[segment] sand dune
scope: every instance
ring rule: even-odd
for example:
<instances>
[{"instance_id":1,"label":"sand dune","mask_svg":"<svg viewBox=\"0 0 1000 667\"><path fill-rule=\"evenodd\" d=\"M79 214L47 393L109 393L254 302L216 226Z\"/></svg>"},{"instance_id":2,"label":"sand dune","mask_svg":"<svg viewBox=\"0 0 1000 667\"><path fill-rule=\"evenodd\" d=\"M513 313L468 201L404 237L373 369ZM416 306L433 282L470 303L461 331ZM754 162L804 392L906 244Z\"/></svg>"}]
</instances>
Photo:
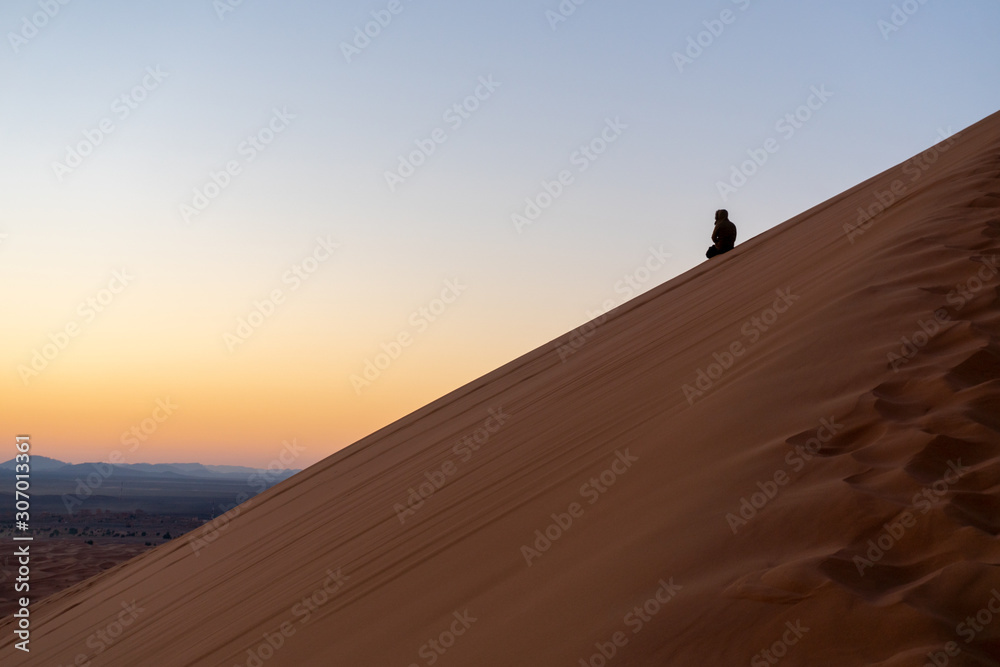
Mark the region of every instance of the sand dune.
<instances>
[{"instance_id":1,"label":"sand dune","mask_svg":"<svg viewBox=\"0 0 1000 667\"><path fill-rule=\"evenodd\" d=\"M623 305L599 325L555 340L330 457L230 513L226 521L177 539L34 606L30 657L14 650L9 618L0 631L0 661L6 665L235 665L521 665L780 665L839 666L1000 665L1000 115L994 115L923 155L900 165ZM858 225L859 209L877 212L883 201L889 209Z\"/></svg>"}]
</instances>

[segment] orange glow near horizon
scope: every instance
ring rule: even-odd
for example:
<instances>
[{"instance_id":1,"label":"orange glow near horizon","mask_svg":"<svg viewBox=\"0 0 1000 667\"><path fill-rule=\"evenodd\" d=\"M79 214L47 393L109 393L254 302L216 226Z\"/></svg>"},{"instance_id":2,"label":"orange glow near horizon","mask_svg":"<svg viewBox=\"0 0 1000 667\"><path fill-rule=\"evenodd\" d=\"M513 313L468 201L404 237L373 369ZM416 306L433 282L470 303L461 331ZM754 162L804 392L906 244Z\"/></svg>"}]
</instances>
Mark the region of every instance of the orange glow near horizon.
<instances>
[{"instance_id":1,"label":"orange glow near horizon","mask_svg":"<svg viewBox=\"0 0 1000 667\"><path fill-rule=\"evenodd\" d=\"M331 345L307 345L310 335L299 336L304 344L275 348L262 330L259 341L251 337L246 348L231 354L221 345L186 355L163 340L143 346L147 349L93 349L86 337L74 340L25 386L20 377L0 390L5 419L17 433L31 434L34 453L73 463L104 461L120 455L128 463L193 462L264 467L283 451L285 442L294 442L305 449L293 467L307 467L516 356L517 352L496 343L482 359L471 359L468 351L458 354L447 340L428 340L407 350L358 394L349 379L364 372L366 358L374 358L381 348L369 346L357 353L358 361L322 353ZM149 350L161 343L166 353L158 357ZM29 365L30 355L22 354L16 365Z\"/></svg>"}]
</instances>

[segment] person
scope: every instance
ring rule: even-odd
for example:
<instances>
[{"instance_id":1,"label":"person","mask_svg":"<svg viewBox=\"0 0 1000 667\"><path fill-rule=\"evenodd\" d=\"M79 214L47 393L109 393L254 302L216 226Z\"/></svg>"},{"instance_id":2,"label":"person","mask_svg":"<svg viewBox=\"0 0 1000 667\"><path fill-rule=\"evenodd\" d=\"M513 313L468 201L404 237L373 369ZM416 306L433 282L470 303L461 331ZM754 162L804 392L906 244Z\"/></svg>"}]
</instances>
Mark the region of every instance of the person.
<instances>
[{"instance_id":1,"label":"person","mask_svg":"<svg viewBox=\"0 0 1000 667\"><path fill-rule=\"evenodd\" d=\"M706 254L706 258L711 258L717 255L723 254L733 249L735 245L737 233L737 229L734 223L728 218L728 210L721 209L716 212L715 219L715 227L712 236L714 245L709 248Z\"/></svg>"}]
</instances>

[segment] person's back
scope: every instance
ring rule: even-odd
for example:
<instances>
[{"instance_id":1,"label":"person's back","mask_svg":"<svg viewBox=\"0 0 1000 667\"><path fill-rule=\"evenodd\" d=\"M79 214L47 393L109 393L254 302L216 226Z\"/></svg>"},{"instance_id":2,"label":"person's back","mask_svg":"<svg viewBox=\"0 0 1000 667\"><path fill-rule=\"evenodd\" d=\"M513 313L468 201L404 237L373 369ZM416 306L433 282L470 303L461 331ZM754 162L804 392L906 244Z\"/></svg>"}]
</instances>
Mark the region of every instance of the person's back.
<instances>
[{"instance_id":1,"label":"person's back","mask_svg":"<svg viewBox=\"0 0 1000 667\"><path fill-rule=\"evenodd\" d=\"M734 249L737 235L737 229L735 225L728 217L728 211L723 209L716 212L715 221L715 228L712 235L714 245L709 248L706 256L710 258Z\"/></svg>"}]
</instances>

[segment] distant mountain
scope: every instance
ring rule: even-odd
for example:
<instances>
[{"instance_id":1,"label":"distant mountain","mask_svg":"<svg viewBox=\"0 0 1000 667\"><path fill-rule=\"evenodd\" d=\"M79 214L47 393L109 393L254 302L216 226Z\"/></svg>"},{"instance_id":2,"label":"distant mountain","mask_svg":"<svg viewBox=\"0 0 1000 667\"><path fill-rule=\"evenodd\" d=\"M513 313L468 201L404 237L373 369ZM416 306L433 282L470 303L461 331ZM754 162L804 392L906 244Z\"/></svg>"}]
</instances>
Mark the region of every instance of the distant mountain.
<instances>
[{"instance_id":1,"label":"distant mountain","mask_svg":"<svg viewBox=\"0 0 1000 667\"><path fill-rule=\"evenodd\" d=\"M79 512L144 512L148 514L169 516L174 515L211 519L294 475L299 470L269 470L240 466L219 466L194 463L143 463L114 465L101 462L73 464L33 454L30 459L32 510L42 513L62 514L70 518ZM0 517L7 515L14 506L14 479L16 459L0 463Z\"/></svg>"},{"instance_id":2,"label":"distant mountain","mask_svg":"<svg viewBox=\"0 0 1000 667\"><path fill-rule=\"evenodd\" d=\"M51 458L39 455L30 455L30 466L32 471L48 471L60 469L71 464ZM16 459L12 459L0 464L0 470L14 470L17 463Z\"/></svg>"},{"instance_id":3,"label":"distant mountain","mask_svg":"<svg viewBox=\"0 0 1000 667\"><path fill-rule=\"evenodd\" d=\"M267 473L270 477L283 479L294 474L300 470L275 470L259 469L241 466L213 465L208 465L197 463L169 463L159 464L137 463L135 464L122 464L117 467L125 470L155 473L175 473L183 476L194 477L215 477L233 475L242 475L246 476Z\"/></svg>"},{"instance_id":4,"label":"distant mountain","mask_svg":"<svg viewBox=\"0 0 1000 667\"><path fill-rule=\"evenodd\" d=\"M198 463L136 463L134 464L121 464L114 466L119 473L142 476L157 475L203 478L232 478L237 476L248 477L252 475L263 475L271 482L284 480L300 471L296 469L270 470L240 466L218 465L206 465ZM58 473L71 475L90 472L97 463L72 464L39 455L31 455L30 464L32 473L43 472ZM0 463L0 470L14 470L17 463L15 459Z\"/></svg>"}]
</instances>

